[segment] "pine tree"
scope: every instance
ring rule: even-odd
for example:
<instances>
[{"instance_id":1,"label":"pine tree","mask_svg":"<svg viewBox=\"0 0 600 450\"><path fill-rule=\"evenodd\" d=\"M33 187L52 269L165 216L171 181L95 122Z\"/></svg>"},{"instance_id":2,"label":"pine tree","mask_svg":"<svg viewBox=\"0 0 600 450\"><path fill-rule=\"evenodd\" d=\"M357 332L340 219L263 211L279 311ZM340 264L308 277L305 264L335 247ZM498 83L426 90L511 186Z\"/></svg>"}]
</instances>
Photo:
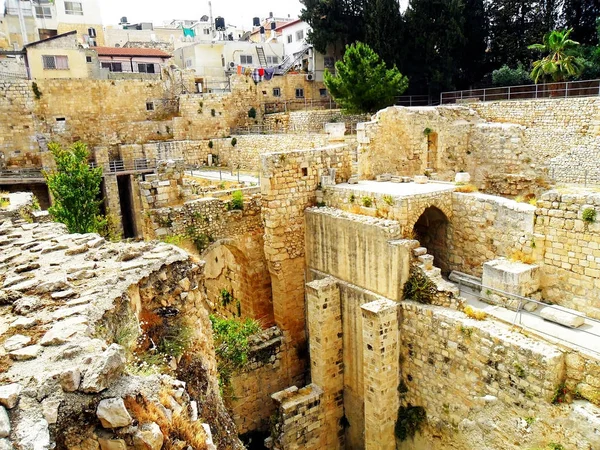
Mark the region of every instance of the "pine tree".
<instances>
[{"instance_id":1,"label":"pine tree","mask_svg":"<svg viewBox=\"0 0 600 450\"><path fill-rule=\"evenodd\" d=\"M400 69L409 77L411 84L411 92L417 94L427 93L433 97L443 90L448 90L454 88L460 62L463 58L462 54L466 41L464 33L464 6L461 0L411 0L405 15L405 22L404 35L405 51Z\"/></svg>"},{"instance_id":2,"label":"pine tree","mask_svg":"<svg viewBox=\"0 0 600 450\"><path fill-rule=\"evenodd\" d=\"M489 26L484 4L484 0L464 0L464 25L463 29L464 43L462 50L459 54L460 60L458 77L456 84L458 89L465 89L471 87L482 79L485 74L492 69L485 65L486 60L487 38Z\"/></svg>"},{"instance_id":3,"label":"pine tree","mask_svg":"<svg viewBox=\"0 0 600 450\"><path fill-rule=\"evenodd\" d=\"M389 70L384 62L368 45L358 42L347 47L343 59L335 63L336 75L334 76L326 70L324 76L325 85L338 104L345 110L352 113L375 112L394 103L395 97L401 95L406 89L408 85L408 79L399 72L395 65Z\"/></svg>"},{"instance_id":4,"label":"pine tree","mask_svg":"<svg viewBox=\"0 0 600 450\"><path fill-rule=\"evenodd\" d=\"M390 67L395 63L400 61L401 42L402 17L398 0L366 0L364 19L365 21L365 33L364 42L372 48Z\"/></svg>"}]
</instances>

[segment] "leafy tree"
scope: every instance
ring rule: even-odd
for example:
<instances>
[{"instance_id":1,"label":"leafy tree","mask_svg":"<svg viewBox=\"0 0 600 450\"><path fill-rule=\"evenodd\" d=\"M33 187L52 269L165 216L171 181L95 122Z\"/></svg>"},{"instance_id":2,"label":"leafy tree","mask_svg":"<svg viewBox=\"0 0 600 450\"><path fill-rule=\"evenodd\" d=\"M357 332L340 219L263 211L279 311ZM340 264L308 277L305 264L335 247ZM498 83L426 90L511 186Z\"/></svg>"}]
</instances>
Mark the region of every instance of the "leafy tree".
<instances>
[{"instance_id":1,"label":"leafy tree","mask_svg":"<svg viewBox=\"0 0 600 450\"><path fill-rule=\"evenodd\" d=\"M551 31L544 36L543 44L532 44L527 48L542 52L548 52L548 55L541 59L534 62L531 77L537 84L540 81L549 81L560 82L564 81L570 77L578 76L583 70L584 66L582 60L573 54L573 50L581 44L568 38L573 30L571 29L563 31L559 30Z\"/></svg>"},{"instance_id":2,"label":"leafy tree","mask_svg":"<svg viewBox=\"0 0 600 450\"><path fill-rule=\"evenodd\" d=\"M456 83L459 89L469 88L474 84L482 79L487 70L486 65L486 59L487 39L489 28L488 18L485 11L484 0L464 0L464 8L463 12L464 20L463 32L464 40L461 51L458 56L459 64L459 71Z\"/></svg>"},{"instance_id":3,"label":"leafy tree","mask_svg":"<svg viewBox=\"0 0 600 450\"><path fill-rule=\"evenodd\" d=\"M417 94L437 95L440 91L454 88L458 72L459 63L464 57L464 47L466 42L464 32L464 5L462 0L411 0L405 15L404 41L406 42L404 60L400 68L411 79L411 91Z\"/></svg>"},{"instance_id":4,"label":"leafy tree","mask_svg":"<svg viewBox=\"0 0 600 450\"><path fill-rule=\"evenodd\" d=\"M600 0L564 0L562 23L564 27L573 29L573 36L579 42L584 45L597 45L597 21L600 16Z\"/></svg>"},{"instance_id":5,"label":"leafy tree","mask_svg":"<svg viewBox=\"0 0 600 450\"><path fill-rule=\"evenodd\" d=\"M513 86L531 84L532 81L528 71L527 71L520 62L515 69L511 69L507 64L492 72L492 82L494 86Z\"/></svg>"},{"instance_id":6,"label":"leafy tree","mask_svg":"<svg viewBox=\"0 0 600 450\"><path fill-rule=\"evenodd\" d=\"M347 47L342 61L335 62L336 73L335 77L326 69L324 76L325 85L336 101L348 112L374 112L380 109L393 104L395 97L401 95L406 89L408 85L408 79L400 73L395 66L388 70L385 63L368 45L358 42Z\"/></svg>"},{"instance_id":7,"label":"leafy tree","mask_svg":"<svg viewBox=\"0 0 600 450\"><path fill-rule=\"evenodd\" d=\"M56 160L56 171L44 173L48 187L54 199L54 204L48 209L54 219L65 224L71 233L80 233L97 232L104 224L104 220L99 217L99 206L101 201L97 200L100 193L100 186L102 178L102 168L91 168L88 164L89 152L85 144L78 142L65 150L58 143L50 143L48 147Z\"/></svg>"},{"instance_id":8,"label":"leafy tree","mask_svg":"<svg viewBox=\"0 0 600 450\"><path fill-rule=\"evenodd\" d=\"M402 44L401 35L402 25L403 21L398 0L367 0L364 11L365 31L364 39L359 39L370 46L390 67L399 60L400 51Z\"/></svg>"}]
</instances>

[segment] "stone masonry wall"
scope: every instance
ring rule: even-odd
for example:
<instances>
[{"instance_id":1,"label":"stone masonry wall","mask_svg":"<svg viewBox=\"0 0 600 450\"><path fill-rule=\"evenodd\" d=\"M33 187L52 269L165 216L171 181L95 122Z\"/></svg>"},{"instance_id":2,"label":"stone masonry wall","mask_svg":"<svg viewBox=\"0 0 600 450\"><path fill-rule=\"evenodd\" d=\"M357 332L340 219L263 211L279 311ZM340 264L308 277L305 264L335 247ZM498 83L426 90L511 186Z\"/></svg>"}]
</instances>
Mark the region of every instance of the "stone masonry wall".
<instances>
[{"instance_id":1,"label":"stone masonry wall","mask_svg":"<svg viewBox=\"0 0 600 450\"><path fill-rule=\"evenodd\" d=\"M586 177L588 182L596 184L600 182L598 178L600 146L600 99L596 97L582 98L529 100L497 102L478 102L468 105L484 119L491 122L502 122L518 124L525 127L524 145L532 149L534 162L543 164L549 162L549 175L559 182L583 183Z\"/></svg>"},{"instance_id":2,"label":"stone masonry wall","mask_svg":"<svg viewBox=\"0 0 600 450\"><path fill-rule=\"evenodd\" d=\"M472 194L454 193L452 197L453 216L448 228L447 248L450 270L456 270L481 277L484 262L489 261L501 256L511 258L521 252L523 257L530 258L533 262L539 260L543 249L543 236L534 236L534 227L536 207L525 203L520 203L499 197L476 193Z\"/></svg>"},{"instance_id":3,"label":"stone masonry wall","mask_svg":"<svg viewBox=\"0 0 600 450\"><path fill-rule=\"evenodd\" d=\"M266 114L263 121L267 128L289 133L324 133L324 123L337 122L345 122L347 133L356 128L357 123L369 120L369 116L365 115L350 115L344 114L338 109L332 110L323 110L293 111L282 113Z\"/></svg>"},{"instance_id":4,"label":"stone masonry wall","mask_svg":"<svg viewBox=\"0 0 600 450\"><path fill-rule=\"evenodd\" d=\"M544 194L537 203L535 232L545 236L542 275L543 298L559 304L578 310L598 319L600 315L598 304L600 297L600 224L595 221L587 222L583 220L583 212L586 210L599 212L600 208L600 194L590 191L564 191L554 190Z\"/></svg>"},{"instance_id":5,"label":"stone masonry wall","mask_svg":"<svg viewBox=\"0 0 600 450\"><path fill-rule=\"evenodd\" d=\"M565 378L565 356L559 349L511 331L507 326L489 320L479 321L468 318L458 311L406 302L402 304L403 319L400 327L402 388L400 392L401 405L423 406L427 415L426 425L413 441L405 441L399 448L404 449L446 448L451 449L478 448L502 449L543 448L551 442L559 443L566 448L594 448L600 444L599 438L593 431L595 425L586 418L596 410L588 403L555 406L550 403L557 388Z\"/></svg>"}]
</instances>

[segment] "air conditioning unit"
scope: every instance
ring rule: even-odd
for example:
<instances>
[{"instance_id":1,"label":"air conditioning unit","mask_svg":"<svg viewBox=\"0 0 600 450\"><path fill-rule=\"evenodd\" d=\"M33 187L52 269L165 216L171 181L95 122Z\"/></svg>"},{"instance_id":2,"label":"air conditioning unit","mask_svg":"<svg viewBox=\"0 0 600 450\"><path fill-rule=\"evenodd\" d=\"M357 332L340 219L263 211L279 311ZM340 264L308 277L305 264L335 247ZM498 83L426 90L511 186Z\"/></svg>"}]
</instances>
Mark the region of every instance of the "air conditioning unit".
<instances>
[{"instance_id":1,"label":"air conditioning unit","mask_svg":"<svg viewBox=\"0 0 600 450\"><path fill-rule=\"evenodd\" d=\"M310 73L308 74L306 74L305 79L308 81L314 81L315 77L314 74Z\"/></svg>"},{"instance_id":2,"label":"air conditioning unit","mask_svg":"<svg viewBox=\"0 0 600 450\"><path fill-rule=\"evenodd\" d=\"M230 61L228 65L230 69L234 69L236 67L236 63L234 61Z\"/></svg>"}]
</instances>

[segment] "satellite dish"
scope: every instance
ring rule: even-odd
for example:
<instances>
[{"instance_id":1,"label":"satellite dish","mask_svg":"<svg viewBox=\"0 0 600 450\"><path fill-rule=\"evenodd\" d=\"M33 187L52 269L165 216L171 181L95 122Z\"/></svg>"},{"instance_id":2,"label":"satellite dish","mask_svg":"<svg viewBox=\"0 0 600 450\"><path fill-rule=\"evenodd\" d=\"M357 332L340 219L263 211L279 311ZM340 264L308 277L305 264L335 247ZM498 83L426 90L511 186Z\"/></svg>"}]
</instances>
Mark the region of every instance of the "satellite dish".
<instances>
[{"instance_id":1,"label":"satellite dish","mask_svg":"<svg viewBox=\"0 0 600 450\"><path fill-rule=\"evenodd\" d=\"M203 15L200 19L201 22L207 22L209 21L209 17L207 15Z\"/></svg>"}]
</instances>

